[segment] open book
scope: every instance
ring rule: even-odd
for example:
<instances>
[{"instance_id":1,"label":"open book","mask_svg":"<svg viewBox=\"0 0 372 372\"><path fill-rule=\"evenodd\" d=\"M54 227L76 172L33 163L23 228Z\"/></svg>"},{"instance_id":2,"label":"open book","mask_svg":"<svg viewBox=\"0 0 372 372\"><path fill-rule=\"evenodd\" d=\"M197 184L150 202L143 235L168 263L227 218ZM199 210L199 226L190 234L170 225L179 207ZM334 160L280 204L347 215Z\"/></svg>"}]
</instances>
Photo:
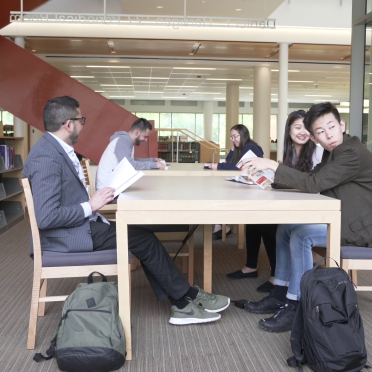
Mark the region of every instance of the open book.
<instances>
[{"instance_id":1,"label":"open book","mask_svg":"<svg viewBox=\"0 0 372 372\"><path fill-rule=\"evenodd\" d=\"M274 182L275 174L270 170L268 170L258 171L254 176L249 174L249 173L248 169L246 172L252 180L253 181L263 189L264 189L270 186ZM257 157L250 149L239 161L236 165L240 170L242 166L242 159Z\"/></svg>"},{"instance_id":2,"label":"open book","mask_svg":"<svg viewBox=\"0 0 372 372\"><path fill-rule=\"evenodd\" d=\"M127 159L128 158L124 158L115 168L112 173L110 177L104 185L104 187L111 187L115 189L114 196L115 197L125 190L143 176L144 176L144 172L137 172Z\"/></svg>"},{"instance_id":3,"label":"open book","mask_svg":"<svg viewBox=\"0 0 372 372\"><path fill-rule=\"evenodd\" d=\"M253 181L249 181L244 178L244 176L240 175L236 176L230 177L225 178L226 181L230 181L234 182L243 183L249 185L253 185L254 183Z\"/></svg>"}]
</instances>

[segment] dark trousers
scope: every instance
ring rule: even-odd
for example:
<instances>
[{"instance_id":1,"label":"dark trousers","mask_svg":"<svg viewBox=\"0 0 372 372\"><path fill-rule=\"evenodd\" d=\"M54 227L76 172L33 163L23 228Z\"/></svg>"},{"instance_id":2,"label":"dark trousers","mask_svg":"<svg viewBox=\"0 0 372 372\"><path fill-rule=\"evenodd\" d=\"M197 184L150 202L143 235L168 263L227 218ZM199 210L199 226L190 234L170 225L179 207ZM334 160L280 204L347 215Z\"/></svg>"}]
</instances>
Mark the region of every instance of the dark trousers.
<instances>
[{"instance_id":1,"label":"dark trousers","mask_svg":"<svg viewBox=\"0 0 372 372\"><path fill-rule=\"evenodd\" d=\"M245 226L246 232L246 241L247 257L246 266L250 268L257 268L258 256L262 238L270 264L271 268L271 276L275 277L276 257L276 231L278 225L268 224L251 224Z\"/></svg>"},{"instance_id":2,"label":"dark trousers","mask_svg":"<svg viewBox=\"0 0 372 372\"><path fill-rule=\"evenodd\" d=\"M143 267L145 273L158 299L161 300L169 296L176 300L182 298L190 288L190 285L173 261L164 247L151 230L138 226L132 225L128 227L128 244L130 252L139 259ZM109 225L99 221L90 223L93 242L93 250L117 249L116 236L116 223L111 221Z\"/></svg>"}]
</instances>

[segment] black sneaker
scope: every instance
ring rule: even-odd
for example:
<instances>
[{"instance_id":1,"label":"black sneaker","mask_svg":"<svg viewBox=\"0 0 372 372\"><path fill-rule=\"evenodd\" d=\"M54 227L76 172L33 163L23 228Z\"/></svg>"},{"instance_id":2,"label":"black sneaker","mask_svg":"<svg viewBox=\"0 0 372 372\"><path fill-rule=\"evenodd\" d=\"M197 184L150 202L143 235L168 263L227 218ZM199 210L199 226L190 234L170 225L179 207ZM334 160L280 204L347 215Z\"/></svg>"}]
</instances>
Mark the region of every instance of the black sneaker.
<instances>
[{"instance_id":1,"label":"black sneaker","mask_svg":"<svg viewBox=\"0 0 372 372\"><path fill-rule=\"evenodd\" d=\"M274 284L273 284L269 281L267 281L261 285L258 287L257 287L256 291L262 293L268 293L275 288Z\"/></svg>"},{"instance_id":2,"label":"black sneaker","mask_svg":"<svg viewBox=\"0 0 372 372\"><path fill-rule=\"evenodd\" d=\"M290 303L286 303L276 314L269 318L265 319L261 319L259 322L259 326L263 329L270 332L275 332L277 333L291 331L297 308L298 307Z\"/></svg>"},{"instance_id":3,"label":"black sneaker","mask_svg":"<svg viewBox=\"0 0 372 372\"><path fill-rule=\"evenodd\" d=\"M271 293L258 302L249 302L245 303L245 309L249 312L260 314L269 314L274 313L282 307L285 303L278 300L274 297L273 296L273 292L275 291L271 291Z\"/></svg>"}]
</instances>

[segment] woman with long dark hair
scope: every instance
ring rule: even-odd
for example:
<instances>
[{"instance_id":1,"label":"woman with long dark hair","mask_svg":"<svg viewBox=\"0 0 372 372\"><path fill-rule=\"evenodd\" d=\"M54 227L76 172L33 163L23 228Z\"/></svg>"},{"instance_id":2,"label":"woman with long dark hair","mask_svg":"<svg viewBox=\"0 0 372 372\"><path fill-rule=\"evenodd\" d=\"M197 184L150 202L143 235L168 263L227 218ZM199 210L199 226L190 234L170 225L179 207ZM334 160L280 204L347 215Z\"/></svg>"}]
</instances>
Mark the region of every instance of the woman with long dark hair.
<instances>
[{"instance_id":1,"label":"woman with long dark hair","mask_svg":"<svg viewBox=\"0 0 372 372\"><path fill-rule=\"evenodd\" d=\"M232 147L229 153L226 158L226 162L222 163L212 164L211 163L210 168L216 170L240 170L236 166L240 159L244 154L250 150L255 153L255 155L259 157L263 157L263 151L261 147L255 142L251 139L249 131L246 126L241 124L237 124L232 127L230 131L230 138L232 142ZM222 239L222 226L217 224L214 228L213 233L212 239L217 240ZM226 224L226 235L230 235L231 231L230 227Z\"/></svg>"},{"instance_id":2,"label":"woman with long dark hair","mask_svg":"<svg viewBox=\"0 0 372 372\"><path fill-rule=\"evenodd\" d=\"M303 121L306 114L305 110L298 110L289 114L286 124L285 131L283 157L283 164L304 172L308 172L314 168L321 160L323 152L323 148L321 146L317 146L310 138L310 134L306 130Z\"/></svg>"},{"instance_id":3,"label":"woman with long dark hair","mask_svg":"<svg viewBox=\"0 0 372 372\"><path fill-rule=\"evenodd\" d=\"M226 158L226 162L223 163L211 164L210 168L216 170L239 170L236 165L240 159L244 154L250 150L255 153L256 157L263 157L263 151L261 147L255 142L251 139L249 131L246 126L241 124L237 124L232 127L230 131L230 138L233 145L231 150Z\"/></svg>"},{"instance_id":4,"label":"woman with long dark hair","mask_svg":"<svg viewBox=\"0 0 372 372\"><path fill-rule=\"evenodd\" d=\"M308 172L321 162L323 152L323 148L315 144L310 138L310 134L305 128L303 121L306 113L303 109L290 113L287 119L285 131L283 157L283 163L288 166L292 167L301 171ZM247 257L246 266L236 272L226 275L232 279L254 278L258 276L257 269L258 256L262 237L270 264L271 270L271 274L270 279L256 289L259 292L268 292L274 288L273 281L275 276L276 256L276 231L277 225L246 225L246 241Z\"/></svg>"}]
</instances>

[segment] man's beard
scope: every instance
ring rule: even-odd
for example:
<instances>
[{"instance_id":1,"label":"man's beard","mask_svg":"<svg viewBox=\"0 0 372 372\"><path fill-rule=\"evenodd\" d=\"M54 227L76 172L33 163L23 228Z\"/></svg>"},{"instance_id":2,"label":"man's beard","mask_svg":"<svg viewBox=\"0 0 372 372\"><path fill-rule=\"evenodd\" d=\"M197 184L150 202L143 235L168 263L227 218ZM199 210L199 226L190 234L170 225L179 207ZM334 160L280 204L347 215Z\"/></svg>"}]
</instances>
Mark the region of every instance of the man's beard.
<instances>
[{"instance_id":1,"label":"man's beard","mask_svg":"<svg viewBox=\"0 0 372 372\"><path fill-rule=\"evenodd\" d=\"M140 145L142 141L138 138L136 138L134 142L135 145L138 146Z\"/></svg>"},{"instance_id":2,"label":"man's beard","mask_svg":"<svg viewBox=\"0 0 372 372\"><path fill-rule=\"evenodd\" d=\"M75 144L78 142L78 135L75 125L74 126L74 130L72 134L71 133L70 138L73 146Z\"/></svg>"}]
</instances>

